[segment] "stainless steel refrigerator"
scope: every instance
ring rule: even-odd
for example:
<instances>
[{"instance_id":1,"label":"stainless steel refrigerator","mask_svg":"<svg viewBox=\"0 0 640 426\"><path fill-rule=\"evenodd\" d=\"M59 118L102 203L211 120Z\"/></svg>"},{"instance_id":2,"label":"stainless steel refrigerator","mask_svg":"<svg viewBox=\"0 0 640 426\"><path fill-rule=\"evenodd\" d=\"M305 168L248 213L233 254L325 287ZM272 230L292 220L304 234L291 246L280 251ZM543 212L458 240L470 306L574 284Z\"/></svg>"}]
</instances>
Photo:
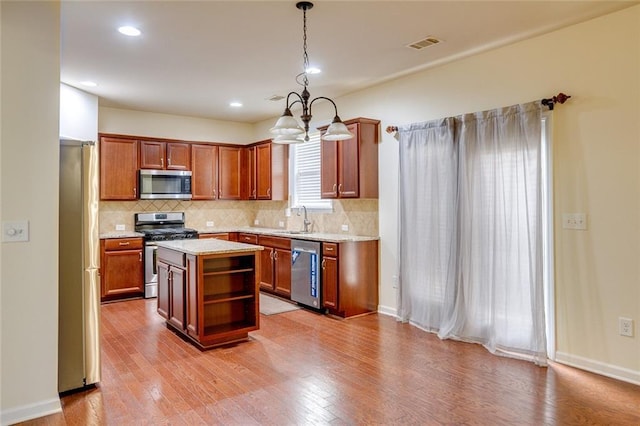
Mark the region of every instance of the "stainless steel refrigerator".
<instances>
[{"instance_id":1,"label":"stainless steel refrigerator","mask_svg":"<svg viewBox=\"0 0 640 426\"><path fill-rule=\"evenodd\" d=\"M98 210L98 160L94 143L60 138L59 237L59 328L58 391L65 392L100 382L100 337L99 310L100 306Z\"/></svg>"}]
</instances>

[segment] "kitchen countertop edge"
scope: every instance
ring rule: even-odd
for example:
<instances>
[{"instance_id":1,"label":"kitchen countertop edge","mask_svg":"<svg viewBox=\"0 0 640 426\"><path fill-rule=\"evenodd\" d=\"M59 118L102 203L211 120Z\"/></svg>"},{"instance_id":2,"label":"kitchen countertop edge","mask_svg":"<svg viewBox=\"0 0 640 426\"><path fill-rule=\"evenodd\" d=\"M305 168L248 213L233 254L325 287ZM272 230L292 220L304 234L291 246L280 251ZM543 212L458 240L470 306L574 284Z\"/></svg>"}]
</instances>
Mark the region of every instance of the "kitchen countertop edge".
<instances>
[{"instance_id":1,"label":"kitchen countertop edge","mask_svg":"<svg viewBox=\"0 0 640 426\"><path fill-rule=\"evenodd\" d=\"M132 231L112 231L108 232L99 234L99 239L106 239L127 238L139 238L144 237L144 234L138 232Z\"/></svg>"},{"instance_id":2,"label":"kitchen countertop edge","mask_svg":"<svg viewBox=\"0 0 640 426\"><path fill-rule=\"evenodd\" d=\"M209 234L233 232L240 232L280 237L287 238L326 242L337 242L375 241L380 239L379 237L369 236L346 235L325 233L299 233L283 230L269 228L249 227L230 228L196 228L199 234Z\"/></svg>"},{"instance_id":3,"label":"kitchen countertop edge","mask_svg":"<svg viewBox=\"0 0 640 426\"><path fill-rule=\"evenodd\" d=\"M217 254L249 253L263 250L264 247L257 245L213 239L185 239L181 240L158 241L156 246L182 252L187 254L199 256Z\"/></svg>"}]
</instances>

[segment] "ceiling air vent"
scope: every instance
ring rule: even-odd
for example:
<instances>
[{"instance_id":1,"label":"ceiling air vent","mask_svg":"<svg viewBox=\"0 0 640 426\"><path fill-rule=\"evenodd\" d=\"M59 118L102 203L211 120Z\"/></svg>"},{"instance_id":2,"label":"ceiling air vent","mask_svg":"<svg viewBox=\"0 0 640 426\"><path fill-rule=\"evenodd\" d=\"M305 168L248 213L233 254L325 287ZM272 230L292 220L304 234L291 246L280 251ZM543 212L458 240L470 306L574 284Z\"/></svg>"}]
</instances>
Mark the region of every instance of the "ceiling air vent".
<instances>
[{"instance_id":1,"label":"ceiling air vent","mask_svg":"<svg viewBox=\"0 0 640 426\"><path fill-rule=\"evenodd\" d=\"M270 101L279 101L285 98L283 97L285 96L277 95L273 95L267 98L266 99Z\"/></svg>"},{"instance_id":2,"label":"ceiling air vent","mask_svg":"<svg viewBox=\"0 0 640 426\"><path fill-rule=\"evenodd\" d=\"M407 47L417 50L420 50L427 47L437 44L441 42L442 41L432 36L430 36L420 40L407 45Z\"/></svg>"}]
</instances>

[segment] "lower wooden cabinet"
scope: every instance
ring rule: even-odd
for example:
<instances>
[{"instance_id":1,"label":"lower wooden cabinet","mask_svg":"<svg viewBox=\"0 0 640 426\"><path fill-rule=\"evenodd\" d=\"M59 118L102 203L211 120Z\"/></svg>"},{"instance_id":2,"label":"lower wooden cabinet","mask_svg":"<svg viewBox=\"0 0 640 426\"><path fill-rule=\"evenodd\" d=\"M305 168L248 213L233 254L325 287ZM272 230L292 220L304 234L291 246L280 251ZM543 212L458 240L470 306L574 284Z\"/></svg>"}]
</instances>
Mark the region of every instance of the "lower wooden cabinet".
<instances>
[{"instance_id":1,"label":"lower wooden cabinet","mask_svg":"<svg viewBox=\"0 0 640 426\"><path fill-rule=\"evenodd\" d=\"M351 241L336 243L322 243L322 303L329 313L343 317L347 317L369 313L377 311L378 299L378 241Z\"/></svg>"},{"instance_id":2,"label":"lower wooden cabinet","mask_svg":"<svg viewBox=\"0 0 640 426\"><path fill-rule=\"evenodd\" d=\"M265 291L272 292L290 299L291 293L291 263L292 259L291 250L291 240L287 238L259 235L257 243L265 248L261 253L261 265L260 288Z\"/></svg>"},{"instance_id":3,"label":"lower wooden cabinet","mask_svg":"<svg viewBox=\"0 0 640 426\"><path fill-rule=\"evenodd\" d=\"M140 297L144 295L143 261L143 242L142 238L119 238L115 239L103 239L100 241L101 253L101 300L104 301L135 297Z\"/></svg>"}]
</instances>

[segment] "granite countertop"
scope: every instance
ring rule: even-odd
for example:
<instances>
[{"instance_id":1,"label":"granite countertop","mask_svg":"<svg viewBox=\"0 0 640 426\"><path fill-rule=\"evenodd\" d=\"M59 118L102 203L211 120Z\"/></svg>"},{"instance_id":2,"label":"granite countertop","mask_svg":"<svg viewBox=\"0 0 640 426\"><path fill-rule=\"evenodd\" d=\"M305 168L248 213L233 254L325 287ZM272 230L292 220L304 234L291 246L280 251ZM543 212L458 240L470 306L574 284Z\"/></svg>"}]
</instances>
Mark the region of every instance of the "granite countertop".
<instances>
[{"instance_id":1,"label":"granite countertop","mask_svg":"<svg viewBox=\"0 0 640 426\"><path fill-rule=\"evenodd\" d=\"M132 231L109 231L111 232L101 233L99 236L100 239L104 239L125 238L133 238L142 237L145 235L143 234L138 232Z\"/></svg>"},{"instance_id":2,"label":"granite countertop","mask_svg":"<svg viewBox=\"0 0 640 426\"><path fill-rule=\"evenodd\" d=\"M303 233L295 231L280 229L253 227L229 228L220 228L206 228L196 229L200 233L213 233L236 232L242 232L263 235L276 236L297 239L326 242L336 242L369 241L379 240L379 237L367 236L363 236L344 234L318 233L317 232Z\"/></svg>"},{"instance_id":3,"label":"granite countertop","mask_svg":"<svg viewBox=\"0 0 640 426\"><path fill-rule=\"evenodd\" d=\"M193 255L228 254L229 253L248 253L263 250L263 246L212 239L186 239L184 240L161 241L157 242L157 246L179 251L185 253Z\"/></svg>"}]
</instances>

